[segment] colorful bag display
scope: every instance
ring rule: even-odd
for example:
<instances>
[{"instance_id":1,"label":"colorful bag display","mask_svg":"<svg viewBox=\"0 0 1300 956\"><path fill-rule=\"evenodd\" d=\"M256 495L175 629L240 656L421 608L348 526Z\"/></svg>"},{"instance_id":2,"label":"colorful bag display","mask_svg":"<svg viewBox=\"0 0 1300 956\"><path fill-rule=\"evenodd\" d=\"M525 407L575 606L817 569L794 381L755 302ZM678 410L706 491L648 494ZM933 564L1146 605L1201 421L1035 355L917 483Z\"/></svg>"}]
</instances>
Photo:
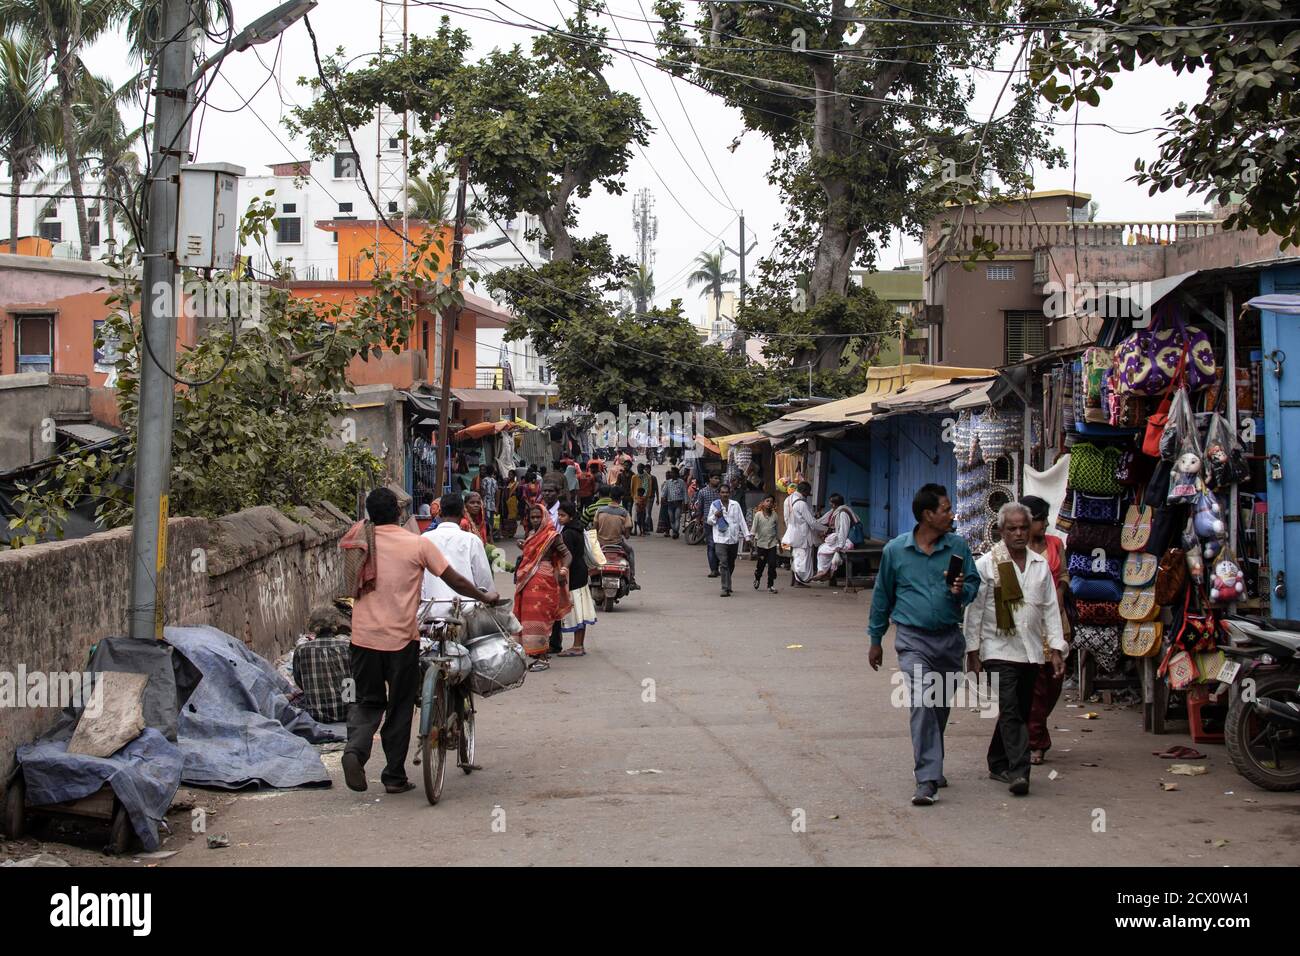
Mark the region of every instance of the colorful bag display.
<instances>
[{"instance_id":1,"label":"colorful bag display","mask_svg":"<svg viewBox=\"0 0 1300 956\"><path fill-rule=\"evenodd\" d=\"M1123 497L1119 495L1103 497L1090 495L1076 491L1074 502L1074 518L1081 522L1114 524L1118 525L1123 511Z\"/></svg>"},{"instance_id":2,"label":"colorful bag display","mask_svg":"<svg viewBox=\"0 0 1300 956\"><path fill-rule=\"evenodd\" d=\"M1117 496L1124 490L1116 478L1123 452L1120 448L1113 446L1102 447L1088 442L1081 442L1071 446L1071 458L1069 468L1069 486L1077 491L1100 496Z\"/></svg>"},{"instance_id":3,"label":"colorful bag display","mask_svg":"<svg viewBox=\"0 0 1300 956\"><path fill-rule=\"evenodd\" d=\"M1114 367L1117 374L1115 390L1143 396L1156 396L1166 391L1175 377L1183 354L1187 354L1186 371L1188 387L1193 391L1199 391L1211 385L1216 378L1217 364L1208 334L1202 329L1185 325L1176 306L1165 304L1158 307L1150 329L1135 332L1120 343L1114 354Z\"/></svg>"},{"instance_id":4,"label":"colorful bag display","mask_svg":"<svg viewBox=\"0 0 1300 956\"><path fill-rule=\"evenodd\" d=\"M1081 624L1075 627L1072 638L1072 646L1086 651L1096 659L1100 671L1113 672L1119 664L1120 654L1121 627L1115 624Z\"/></svg>"},{"instance_id":5,"label":"colorful bag display","mask_svg":"<svg viewBox=\"0 0 1300 956\"><path fill-rule=\"evenodd\" d=\"M1118 641L1118 628L1123 622L1119 612L1119 606L1118 601L1110 602L1097 602L1076 599L1075 603L1077 619L1080 625L1111 626L1116 628L1115 637Z\"/></svg>"},{"instance_id":6,"label":"colorful bag display","mask_svg":"<svg viewBox=\"0 0 1300 956\"><path fill-rule=\"evenodd\" d=\"M1184 552L1178 548L1169 548L1160 559L1155 579L1155 599L1157 604L1164 606L1172 605L1182 593L1186 583L1187 571L1187 564Z\"/></svg>"},{"instance_id":7,"label":"colorful bag display","mask_svg":"<svg viewBox=\"0 0 1300 956\"><path fill-rule=\"evenodd\" d=\"M1158 617L1161 609L1155 599L1154 587L1146 588L1128 588L1123 590L1119 605L1119 614L1125 621L1152 621Z\"/></svg>"},{"instance_id":8,"label":"colorful bag display","mask_svg":"<svg viewBox=\"0 0 1300 956\"><path fill-rule=\"evenodd\" d=\"M1131 621L1124 626L1121 637L1121 646L1124 654L1131 657L1142 658L1155 656L1160 652L1164 627L1160 621L1141 622Z\"/></svg>"},{"instance_id":9,"label":"colorful bag display","mask_svg":"<svg viewBox=\"0 0 1300 956\"><path fill-rule=\"evenodd\" d=\"M1121 545L1125 551L1134 552L1141 551L1147 544L1151 536L1153 517L1153 509L1148 506L1140 506L1134 503L1127 510L1121 534Z\"/></svg>"},{"instance_id":10,"label":"colorful bag display","mask_svg":"<svg viewBox=\"0 0 1300 956\"><path fill-rule=\"evenodd\" d=\"M1123 566L1122 575L1122 580L1125 586L1143 588L1153 584L1158 568L1159 562L1156 556L1139 552L1133 552L1128 555Z\"/></svg>"},{"instance_id":11,"label":"colorful bag display","mask_svg":"<svg viewBox=\"0 0 1300 956\"><path fill-rule=\"evenodd\" d=\"M1123 559L1125 553L1121 541L1121 528L1115 525L1093 524L1079 522L1070 527L1067 539L1068 551L1089 554L1094 550L1099 548L1106 552L1108 556Z\"/></svg>"},{"instance_id":12,"label":"colorful bag display","mask_svg":"<svg viewBox=\"0 0 1300 956\"><path fill-rule=\"evenodd\" d=\"M1102 557L1100 559L1090 554L1071 552L1067 554L1067 570L1069 575L1086 578L1120 580L1122 569L1120 560Z\"/></svg>"}]
</instances>

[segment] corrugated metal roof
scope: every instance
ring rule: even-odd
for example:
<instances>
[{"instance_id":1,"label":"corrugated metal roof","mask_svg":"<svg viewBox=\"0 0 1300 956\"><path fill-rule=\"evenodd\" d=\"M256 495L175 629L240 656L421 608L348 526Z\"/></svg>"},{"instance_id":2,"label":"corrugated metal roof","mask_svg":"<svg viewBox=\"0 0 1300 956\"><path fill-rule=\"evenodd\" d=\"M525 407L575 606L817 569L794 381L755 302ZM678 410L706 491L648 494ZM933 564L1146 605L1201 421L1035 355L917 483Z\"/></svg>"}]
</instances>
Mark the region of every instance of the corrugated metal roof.
<instances>
[{"instance_id":1,"label":"corrugated metal roof","mask_svg":"<svg viewBox=\"0 0 1300 956\"><path fill-rule=\"evenodd\" d=\"M118 437L120 432L99 425L88 423L68 423L56 425L56 432L74 439L80 442L91 444L112 439Z\"/></svg>"},{"instance_id":2,"label":"corrugated metal roof","mask_svg":"<svg viewBox=\"0 0 1300 956\"><path fill-rule=\"evenodd\" d=\"M486 410L510 407L527 407L528 401L510 390L499 389L451 388L451 395L461 403L462 410Z\"/></svg>"}]
</instances>

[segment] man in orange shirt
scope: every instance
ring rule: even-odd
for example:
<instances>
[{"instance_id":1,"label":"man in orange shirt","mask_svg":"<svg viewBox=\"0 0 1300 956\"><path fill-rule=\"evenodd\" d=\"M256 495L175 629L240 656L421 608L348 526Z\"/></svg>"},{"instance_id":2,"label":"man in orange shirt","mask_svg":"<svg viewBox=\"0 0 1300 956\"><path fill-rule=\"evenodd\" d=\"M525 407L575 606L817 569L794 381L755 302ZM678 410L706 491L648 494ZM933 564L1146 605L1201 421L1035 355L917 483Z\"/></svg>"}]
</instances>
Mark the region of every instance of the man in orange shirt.
<instances>
[{"instance_id":1,"label":"man in orange shirt","mask_svg":"<svg viewBox=\"0 0 1300 956\"><path fill-rule=\"evenodd\" d=\"M372 586L355 601L352 620L351 671L356 699L348 709L348 740L341 760L346 783L354 792L368 789L364 767L371 753L374 735L382 722L381 740L387 762L381 777L387 793L400 793L413 788L405 772L413 714L419 690L419 645L417 621L424 571L437 575L457 593L489 605L501 601L495 589L485 593L454 569L431 539L414 534L398 525L400 511L396 495L388 488L379 488L367 495L366 508L374 528L375 574Z\"/></svg>"}]
</instances>

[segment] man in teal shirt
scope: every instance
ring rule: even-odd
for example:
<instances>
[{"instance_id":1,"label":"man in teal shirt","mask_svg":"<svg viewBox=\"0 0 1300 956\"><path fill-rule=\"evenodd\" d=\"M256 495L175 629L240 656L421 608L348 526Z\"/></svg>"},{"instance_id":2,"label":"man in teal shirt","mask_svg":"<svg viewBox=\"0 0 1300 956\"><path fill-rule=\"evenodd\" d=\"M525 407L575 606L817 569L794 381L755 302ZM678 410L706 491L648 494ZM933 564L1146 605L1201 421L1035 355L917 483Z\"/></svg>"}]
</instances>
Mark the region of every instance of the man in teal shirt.
<instances>
[{"instance_id":1,"label":"man in teal shirt","mask_svg":"<svg viewBox=\"0 0 1300 956\"><path fill-rule=\"evenodd\" d=\"M946 693L963 669L965 642L959 627L964 608L976 598L980 580L966 540L951 532L954 517L946 488L928 483L916 493L911 507L917 523L912 532L898 536L886 545L874 587L868 632L871 642L868 664L877 671L883 660L882 640L892 618L896 632L895 644L903 679L910 692L910 727L914 752L916 789L911 802L919 807L934 804L938 789L947 785L943 774L944 734L950 710ZM962 558L962 570L949 585L946 576L952 556ZM932 689L927 700L926 688L943 688L937 704Z\"/></svg>"}]
</instances>

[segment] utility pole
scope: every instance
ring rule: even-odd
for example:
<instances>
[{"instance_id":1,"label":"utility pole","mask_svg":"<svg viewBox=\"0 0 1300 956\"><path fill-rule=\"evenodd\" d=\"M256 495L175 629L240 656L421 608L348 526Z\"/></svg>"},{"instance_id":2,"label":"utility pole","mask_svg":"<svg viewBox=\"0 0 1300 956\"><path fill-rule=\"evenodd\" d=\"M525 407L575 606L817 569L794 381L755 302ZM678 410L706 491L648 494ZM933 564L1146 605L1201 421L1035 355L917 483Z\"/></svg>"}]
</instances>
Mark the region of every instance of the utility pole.
<instances>
[{"instance_id":1,"label":"utility pole","mask_svg":"<svg viewBox=\"0 0 1300 956\"><path fill-rule=\"evenodd\" d=\"M174 260L180 164L189 158L189 119L192 95L192 5L185 0L163 0L160 36L164 38L157 50L158 80L154 95L156 116L151 157L140 310L144 342L141 349L130 576L129 633L135 639L162 639L165 596L163 584L167 553L167 528L174 405L174 375L176 351L177 268Z\"/></svg>"},{"instance_id":2,"label":"utility pole","mask_svg":"<svg viewBox=\"0 0 1300 956\"><path fill-rule=\"evenodd\" d=\"M443 310L443 342L441 388L439 410L438 437L435 460L439 485L445 488L446 455L449 438L449 424L451 405L451 389L450 384L453 362L454 333L462 310L460 304L454 304ZM452 291L459 291L459 273L462 264L466 213L466 197L468 173L468 159L463 157L459 164L456 213L454 225L451 270Z\"/></svg>"},{"instance_id":3,"label":"utility pole","mask_svg":"<svg viewBox=\"0 0 1300 956\"><path fill-rule=\"evenodd\" d=\"M638 263L641 279L646 280L652 275L654 255L651 243L657 236L658 218L653 214L654 197L648 188L641 188L634 199L633 222L638 245ZM647 311L649 304L644 280L635 300L637 315L643 314Z\"/></svg>"},{"instance_id":4,"label":"utility pole","mask_svg":"<svg viewBox=\"0 0 1300 956\"><path fill-rule=\"evenodd\" d=\"M726 247L729 252L738 257L739 265L739 280L738 303L736 313L737 319L743 311L745 302L746 276L746 254L754 249L757 244L756 240L746 247L745 219L743 209L739 213L739 249L733 249ZM739 338L739 332L734 332L732 348L736 351L741 351L743 346Z\"/></svg>"}]
</instances>

